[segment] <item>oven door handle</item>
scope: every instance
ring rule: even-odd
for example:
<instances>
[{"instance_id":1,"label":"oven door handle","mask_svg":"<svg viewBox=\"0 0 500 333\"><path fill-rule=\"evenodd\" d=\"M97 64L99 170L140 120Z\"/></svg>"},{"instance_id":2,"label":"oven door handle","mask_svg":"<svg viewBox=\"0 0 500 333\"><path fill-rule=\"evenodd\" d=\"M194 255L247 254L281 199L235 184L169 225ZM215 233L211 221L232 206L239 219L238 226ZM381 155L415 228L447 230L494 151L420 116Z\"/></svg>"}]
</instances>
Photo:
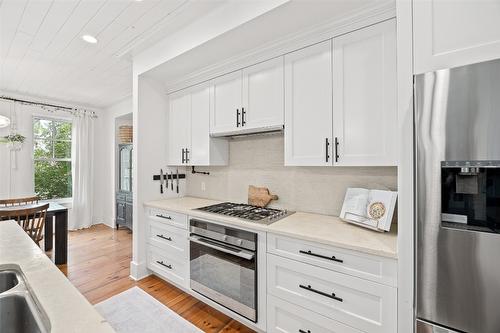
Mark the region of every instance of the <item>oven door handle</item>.
<instances>
[{"instance_id":1,"label":"oven door handle","mask_svg":"<svg viewBox=\"0 0 500 333\"><path fill-rule=\"evenodd\" d=\"M255 258L255 253L248 251L238 249L238 251L232 251L221 246L217 246L216 244L212 244L216 242L216 241L211 240L207 241L204 241L205 238L197 236L190 236L189 239L190 241L210 248L226 253L242 258L247 260L251 260Z\"/></svg>"}]
</instances>

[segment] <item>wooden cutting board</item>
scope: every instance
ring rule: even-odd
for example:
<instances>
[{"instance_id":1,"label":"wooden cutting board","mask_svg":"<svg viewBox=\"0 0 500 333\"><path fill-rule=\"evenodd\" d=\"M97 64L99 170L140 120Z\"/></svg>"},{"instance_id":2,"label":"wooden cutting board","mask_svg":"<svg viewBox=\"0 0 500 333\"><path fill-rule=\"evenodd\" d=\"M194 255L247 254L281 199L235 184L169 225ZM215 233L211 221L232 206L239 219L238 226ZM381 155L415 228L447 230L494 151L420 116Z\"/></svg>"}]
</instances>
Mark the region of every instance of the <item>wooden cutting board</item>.
<instances>
[{"instance_id":1,"label":"wooden cutting board","mask_svg":"<svg viewBox=\"0 0 500 333\"><path fill-rule=\"evenodd\" d=\"M269 189L264 187L258 187L251 185L250 185L248 189L248 204L253 205L260 207L265 207L273 200L277 200L279 196L270 194Z\"/></svg>"}]
</instances>

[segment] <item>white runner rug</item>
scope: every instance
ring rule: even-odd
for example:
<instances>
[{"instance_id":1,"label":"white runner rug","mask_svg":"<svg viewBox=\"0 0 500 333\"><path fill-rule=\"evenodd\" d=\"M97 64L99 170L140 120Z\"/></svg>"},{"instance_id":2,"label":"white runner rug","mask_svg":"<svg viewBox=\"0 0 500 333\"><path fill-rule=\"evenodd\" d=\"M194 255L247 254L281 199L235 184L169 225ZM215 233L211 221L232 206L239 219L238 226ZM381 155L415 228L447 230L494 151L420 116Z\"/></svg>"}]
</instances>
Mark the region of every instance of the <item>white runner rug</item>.
<instances>
[{"instance_id":1,"label":"white runner rug","mask_svg":"<svg viewBox=\"0 0 500 333\"><path fill-rule=\"evenodd\" d=\"M148 294L138 287L133 287L100 303L96 304L95 307L100 314L107 320L117 333L161 333L165 332L186 333L198 333L202 331Z\"/></svg>"}]
</instances>

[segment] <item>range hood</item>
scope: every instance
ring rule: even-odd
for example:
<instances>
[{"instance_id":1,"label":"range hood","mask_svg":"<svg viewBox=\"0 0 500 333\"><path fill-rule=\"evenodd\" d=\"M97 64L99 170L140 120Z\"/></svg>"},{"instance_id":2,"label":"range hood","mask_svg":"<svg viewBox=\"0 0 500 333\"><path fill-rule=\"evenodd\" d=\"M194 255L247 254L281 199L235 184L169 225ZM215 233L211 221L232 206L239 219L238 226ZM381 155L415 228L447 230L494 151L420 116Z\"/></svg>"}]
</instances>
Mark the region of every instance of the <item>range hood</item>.
<instances>
[{"instance_id":1,"label":"range hood","mask_svg":"<svg viewBox=\"0 0 500 333\"><path fill-rule=\"evenodd\" d=\"M248 136L261 135L279 133L284 131L284 125L277 125L275 126L265 127L244 129L240 129L233 131L218 133L213 133L209 135L212 137L239 137Z\"/></svg>"}]
</instances>

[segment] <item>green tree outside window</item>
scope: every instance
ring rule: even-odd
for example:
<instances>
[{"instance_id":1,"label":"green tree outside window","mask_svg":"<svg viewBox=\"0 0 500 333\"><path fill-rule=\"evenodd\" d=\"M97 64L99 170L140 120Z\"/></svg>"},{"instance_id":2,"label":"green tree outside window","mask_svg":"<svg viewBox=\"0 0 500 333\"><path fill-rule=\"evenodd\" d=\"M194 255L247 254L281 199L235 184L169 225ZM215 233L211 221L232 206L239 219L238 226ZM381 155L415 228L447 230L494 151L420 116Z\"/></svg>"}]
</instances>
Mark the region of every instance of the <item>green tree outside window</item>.
<instances>
[{"instance_id":1,"label":"green tree outside window","mask_svg":"<svg viewBox=\"0 0 500 333\"><path fill-rule=\"evenodd\" d=\"M34 182L35 186L35 193L42 199L68 198L72 197L71 147L72 125L70 121L55 119L34 117L33 122Z\"/></svg>"}]
</instances>

